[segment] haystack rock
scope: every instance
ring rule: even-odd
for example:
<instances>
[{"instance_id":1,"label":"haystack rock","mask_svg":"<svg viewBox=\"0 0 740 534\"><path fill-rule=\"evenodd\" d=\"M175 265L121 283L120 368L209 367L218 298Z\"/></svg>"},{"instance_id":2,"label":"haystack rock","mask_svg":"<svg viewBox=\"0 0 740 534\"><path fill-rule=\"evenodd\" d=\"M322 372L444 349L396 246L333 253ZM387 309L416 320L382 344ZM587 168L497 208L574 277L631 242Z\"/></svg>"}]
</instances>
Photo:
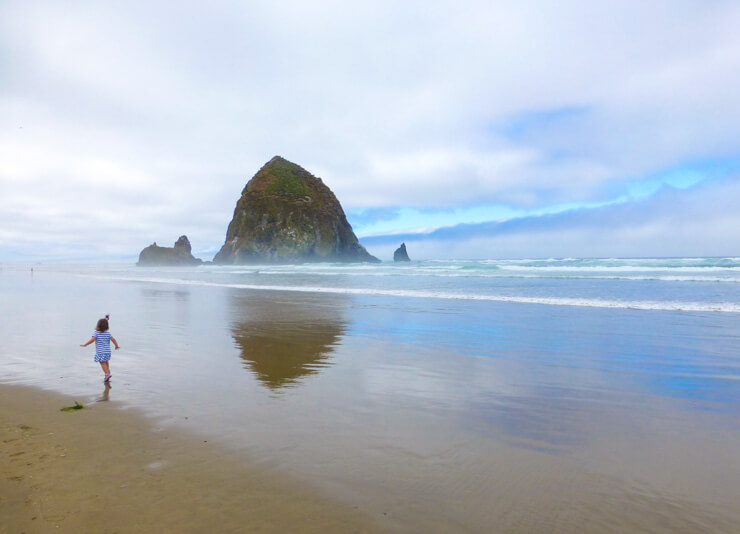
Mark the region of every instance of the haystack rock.
<instances>
[{"instance_id":1,"label":"haystack rock","mask_svg":"<svg viewBox=\"0 0 740 534\"><path fill-rule=\"evenodd\" d=\"M191 253L191 245L186 235L184 235L179 237L173 247L160 247L155 243L143 249L140 254L137 266L179 266L198 265L204 262L200 259L193 257Z\"/></svg>"},{"instance_id":2,"label":"haystack rock","mask_svg":"<svg viewBox=\"0 0 740 534\"><path fill-rule=\"evenodd\" d=\"M217 264L335 262L379 262L359 242L350 225L337 198L322 181L301 167L276 155L259 170L246 185L236 205L233 218L228 227L225 242L212 261Z\"/></svg>"},{"instance_id":3,"label":"haystack rock","mask_svg":"<svg viewBox=\"0 0 740 534\"><path fill-rule=\"evenodd\" d=\"M409 256L408 256L406 248L405 243L402 243L400 247L394 252L394 262L409 262L410 260Z\"/></svg>"}]
</instances>

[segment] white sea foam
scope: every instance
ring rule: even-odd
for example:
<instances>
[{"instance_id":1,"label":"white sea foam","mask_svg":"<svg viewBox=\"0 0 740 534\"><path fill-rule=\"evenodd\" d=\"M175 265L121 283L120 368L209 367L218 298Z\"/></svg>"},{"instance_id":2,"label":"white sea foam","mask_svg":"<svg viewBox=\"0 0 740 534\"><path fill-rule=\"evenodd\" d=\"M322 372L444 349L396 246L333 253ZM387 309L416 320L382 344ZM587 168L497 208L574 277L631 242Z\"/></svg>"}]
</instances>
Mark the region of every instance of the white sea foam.
<instances>
[{"instance_id":1,"label":"white sea foam","mask_svg":"<svg viewBox=\"0 0 740 534\"><path fill-rule=\"evenodd\" d=\"M740 277L705 276L698 274L691 276L654 274L650 275L590 274L579 273L570 275L559 273L555 270L551 274L519 272L515 274L502 271L495 271L491 272L470 270L464 272L454 271L450 272L438 271L420 272L416 271L402 272L379 271L373 272L342 272L342 276L357 277L413 277L422 275L430 277L451 278L486 278L565 279L621 280L632 281L661 281L684 282L713 282L740 283ZM276 275L280 276L309 274L317 276L337 276L337 271L313 271L309 273L298 271L291 272L287 271L260 271L259 274L266 275ZM253 271L230 271L230 274L257 274Z\"/></svg>"},{"instance_id":2,"label":"white sea foam","mask_svg":"<svg viewBox=\"0 0 740 534\"><path fill-rule=\"evenodd\" d=\"M412 262L408 264L389 263L377 264L324 264L229 266L204 266L201 271L239 275L257 274L270 276L275 275L291 277L305 275L330 277L340 275L346 277L396 277L497 278L536 278L626 280L653 280L673 282L719 282L740 283L740 258L682 258L660 259L568 259L526 260L435 260Z\"/></svg>"},{"instance_id":3,"label":"white sea foam","mask_svg":"<svg viewBox=\"0 0 740 534\"><path fill-rule=\"evenodd\" d=\"M210 272L234 275L297 276L306 275L332 277L339 275L347 277L416 277L421 276L447 278L478 278L581 279L643 281L699 282L740 283L740 269L733 273L721 273L729 270L708 268L700 270L687 268L662 271L646 268L615 268L611 269L593 268L529 268L523 267L515 268L481 268L457 266L452 268L441 267L431 268L424 266L390 266L368 267L364 269L347 269L342 266L331 269L325 266L308 268L304 266L265 266L261 268L211 268ZM167 270L155 270L150 272L165 273L172 272Z\"/></svg>"},{"instance_id":4,"label":"white sea foam","mask_svg":"<svg viewBox=\"0 0 740 534\"><path fill-rule=\"evenodd\" d=\"M672 267L668 266L648 266L632 265L610 266L605 265L593 266L548 266L512 265L500 265L499 268L505 270L548 271L571 272L610 272L614 271L621 272L687 272L740 272L740 267L734 266L727 267L719 266L676 266Z\"/></svg>"},{"instance_id":5,"label":"white sea foam","mask_svg":"<svg viewBox=\"0 0 740 534\"><path fill-rule=\"evenodd\" d=\"M622 300L613 300L586 298L509 296L493 295L476 295L439 291L356 288L309 286L271 285L210 282L199 280L188 280L173 278L100 276L100 278L122 281L230 288L269 291L284 291L318 293L390 296L396 297L505 302L561 306L625 309L675 311L740 313L740 304L732 302L706 302Z\"/></svg>"}]
</instances>

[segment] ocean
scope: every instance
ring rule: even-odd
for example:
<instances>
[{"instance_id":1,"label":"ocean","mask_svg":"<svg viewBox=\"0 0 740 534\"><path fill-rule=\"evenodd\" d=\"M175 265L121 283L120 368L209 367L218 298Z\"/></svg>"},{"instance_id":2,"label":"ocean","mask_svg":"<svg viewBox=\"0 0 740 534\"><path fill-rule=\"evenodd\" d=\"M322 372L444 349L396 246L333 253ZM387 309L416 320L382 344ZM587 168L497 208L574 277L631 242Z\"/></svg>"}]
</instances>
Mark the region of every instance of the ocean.
<instances>
[{"instance_id":1,"label":"ocean","mask_svg":"<svg viewBox=\"0 0 740 534\"><path fill-rule=\"evenodd\" d=\"M252 289L463 300L479 300L583 307L697 311L740 312L740 258L689 258L684 259L579 259L465 261L432 261L407 263L361 264L313 264L284 266L228 267L203 267L187 271L154 270L147 272L112 269L108 276L119 279L144 280L152 282L220 286L241 289Z\"/></svg>"},{"instance_id":2,"label":"ocean","mask_svg":"<svg viewBox=\"0 0 740 534\"><path fill-rule=\"evenodd\" d=\"M78 347L89 338L98 318L111 313L111 331L123 347L112 358L113 387L104 399L140 410L163 426L180 427L219 443L232 452L309 481L319 491L387 517L393 529L406 532L719 532L740 531L740 461L740 258L423 261L405 263L169 268L141 269L131 265L33 265L4 265L0 273L3 320L0 329L0 380L59 391L89 404L103 399L102 375L89 350Z\"/></svg>"}]
</instances>

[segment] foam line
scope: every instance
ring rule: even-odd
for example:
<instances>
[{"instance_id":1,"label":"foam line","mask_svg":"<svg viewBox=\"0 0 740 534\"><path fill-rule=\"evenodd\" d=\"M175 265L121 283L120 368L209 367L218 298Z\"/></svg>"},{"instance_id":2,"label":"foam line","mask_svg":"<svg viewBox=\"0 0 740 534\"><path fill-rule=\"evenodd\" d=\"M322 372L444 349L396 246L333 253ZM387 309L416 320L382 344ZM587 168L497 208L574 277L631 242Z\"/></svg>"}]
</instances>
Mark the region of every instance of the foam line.
<instances>
[{"instance_id":1,"label":"foam line","mask_svg":"<svg viewBox=\"0 0 740 534\"><path fill-rule=\"evenodd\" d=\"M138 282L243 289L267 291L287 291L311 293L373 295L399 297L478 301L488 301L563 306L644 310L710 312L740 313L740 304L728 302L720 303L669 301L662 302L652 301L628 301L558 297L537 297L515 296L481 295L418 290L392 290L353 288L335 288L315 286L291 286L223 283L165 278L111 277L98 277L120 281Z\"/></svg>"}]
</instances>

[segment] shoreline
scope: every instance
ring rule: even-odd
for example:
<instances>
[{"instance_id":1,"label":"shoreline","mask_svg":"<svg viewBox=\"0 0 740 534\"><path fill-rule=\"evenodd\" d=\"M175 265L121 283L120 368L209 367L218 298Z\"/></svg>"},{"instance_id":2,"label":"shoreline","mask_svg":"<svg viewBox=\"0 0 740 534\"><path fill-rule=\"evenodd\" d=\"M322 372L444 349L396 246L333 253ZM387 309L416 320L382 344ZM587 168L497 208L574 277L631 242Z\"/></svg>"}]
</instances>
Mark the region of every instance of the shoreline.
<instances>
[{"instance_id":1,"label":"shoreline","mask_svg":"<svg viewBox=\"0 0 740 534\"><path fill-rule=\"evenodd\" d=\"M357 506L353 507L336 502L286 474L272 472L203 439L172 429L159 430L147 419L132 409L123 409L114 403L96 402L74 412L61 412L61 408L76 403L71 397L26 386L0 384L0 439L3 445L0 457L0 534L22 532L292 532L386 532Z\"/></svg>"}]
</instances>

